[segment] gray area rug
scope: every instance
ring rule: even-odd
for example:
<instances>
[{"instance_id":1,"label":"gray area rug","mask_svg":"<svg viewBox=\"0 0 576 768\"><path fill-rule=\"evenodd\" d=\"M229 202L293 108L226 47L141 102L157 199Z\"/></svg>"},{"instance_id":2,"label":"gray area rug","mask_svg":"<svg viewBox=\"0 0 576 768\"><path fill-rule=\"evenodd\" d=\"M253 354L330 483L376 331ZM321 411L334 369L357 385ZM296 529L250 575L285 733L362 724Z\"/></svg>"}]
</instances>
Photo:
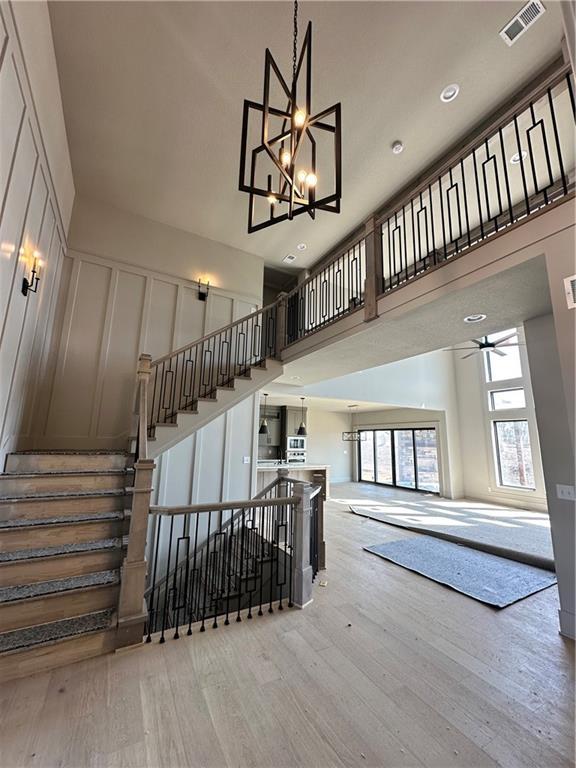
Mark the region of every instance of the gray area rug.
<instances>
[{"instance_id":1,"label":"gray area rug","mask_svg":"<svg viewBox=\"0 0 576 768\"><path fill-rule=\"evenodd\" d=\"M460 592L479 601L498 608L502 608L556 583L556 576L548 571L436 538L423 535L422 536L363 547L367 551Z\"/></svg>"},{"instance_id":2,"label":"gray area rug","mask_svg":"<svg viewBox=\"0 0 576 768\"><path fill-rule=\"evenodd\" d=\"M354 514L387 524L450 541L549 570L555 571L549 523L547 514L475 502L437 498L431 499L423 498L419 500L395 499L354 504L349 507Z\"/></svg>"}]
</instances>

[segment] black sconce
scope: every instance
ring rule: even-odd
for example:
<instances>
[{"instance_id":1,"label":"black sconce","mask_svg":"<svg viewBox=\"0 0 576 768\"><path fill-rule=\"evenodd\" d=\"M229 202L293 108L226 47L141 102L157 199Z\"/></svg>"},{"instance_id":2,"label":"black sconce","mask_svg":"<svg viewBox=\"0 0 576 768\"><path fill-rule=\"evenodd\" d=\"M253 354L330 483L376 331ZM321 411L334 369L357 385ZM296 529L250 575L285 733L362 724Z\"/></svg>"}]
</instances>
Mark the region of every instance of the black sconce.
<instances>
[{"instance_id":1,"label":"black sconce","mask_svg":"<svg viewBox=\"0 0 576 768\"><path fill-rule=\"evenodd\" d=\"M209 292L210 284L208 280L204 285L200 277L198 280L198 299L201 301L206 301Z\"/></svg>"},{"instance_id":2,"label":"black sconce","mask_svg":"<svg viewBox=\"0 0 576 768\"><path fill-rule=\"evenodd\" d=\"M38 258L35 252L30 278L24 277L22 283L22 293L25 297L31 292L36 293L38 288L40 269L38 263Z\"/></svg>"}]
</instances>

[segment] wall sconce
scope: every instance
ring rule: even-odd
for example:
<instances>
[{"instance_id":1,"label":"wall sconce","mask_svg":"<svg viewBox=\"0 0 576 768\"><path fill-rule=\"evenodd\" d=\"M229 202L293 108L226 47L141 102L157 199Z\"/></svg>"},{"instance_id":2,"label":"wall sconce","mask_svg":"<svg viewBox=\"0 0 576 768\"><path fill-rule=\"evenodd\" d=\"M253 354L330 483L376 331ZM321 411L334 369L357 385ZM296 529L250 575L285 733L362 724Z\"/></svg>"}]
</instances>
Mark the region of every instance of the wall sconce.
<instances>
[{"instance_id":1,"label":"wall sconce","mask_svg":"<svg viewBox=\"0 0 576 768\"><path fill-rule=\"evenodd\" d=\"M33 255L33 263L30 278L24 277L22 284L22 295L27 296L29 292L35 293L37 292L40 276L39 252L35 251Z\"/></svg>"},{"instance_id":2,"label":"wall sconce","mask_svg":"<svg viewBox=\"0 0 576 768\"><path fill-rule=\"evenodd\" d=\"M201 301L206 301L209 291L210 283L208 279L205 284L202 283L202 279L200 277L197 282L198 284L198 299Z\"/></svg>"}]
</instances>

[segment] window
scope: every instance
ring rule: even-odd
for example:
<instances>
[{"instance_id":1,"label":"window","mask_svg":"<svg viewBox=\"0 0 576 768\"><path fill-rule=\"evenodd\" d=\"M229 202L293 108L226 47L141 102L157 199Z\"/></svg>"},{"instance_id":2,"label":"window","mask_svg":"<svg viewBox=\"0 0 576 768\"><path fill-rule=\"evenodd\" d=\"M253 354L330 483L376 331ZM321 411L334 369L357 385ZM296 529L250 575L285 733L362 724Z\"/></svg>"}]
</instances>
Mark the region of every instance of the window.
<instances>
[{"instance_id":1,"label":"window","mask_svg":"<svg viewBox=\"0 0 576 768\"><path fill-rule=\"evenodd\" d=\"M416 488L416 478L415 459L413 439L413 430L394 430L394 437L395 459L396 485L408 488Z\"/></svg>"},{"instance_id":2,"label":"window","mask_svg":"<svg viewBox=\"0 0 576 768\"><path fill-rule=\"evenodd\" d=\"M509 329L509 330L496 333L484 337L485 342L495 342L507 339L498 347L496 347L497 352L489 351L484 351L486 382L495 382L518 378L522 376L522 372L519 349L519 341L516 329Z\"/></svg>"},{"instance_id":3,"label":"window","mask_svg":"<svg viewBox=\"0 0 576 768\"><path fill-rule=\"evenodd\" d=\"M436 438L436 430L432 428L410 429L386 429L361 431L362 438L359 442L360 472L360 480L411 489L439 493L439 473Z\"/></svg>"},{"instance_id":4,"label":"window","mask_svg":"<svg viewBox=\"0 0 576 768\"><path fill-rule=\"evenodd\" d=\"M383 484L394 484L394 477L391 430L379 430L375 432L376 448L376 482Z\"/></svg>"},{"instance_id":5,"label":"window","mask_svg":"<svg viewBox=\"0 0 576 768\"><path fill-rule=\"evenodd\" d=\"M489 393L489 398L490 410L500 410L522 408L526 407L525 393L523 388L514 388L516 389L498 390L491 390Z\"/></svg>"},{"instance_id":6,"label":"window","mask_svg":"<svg viewBox=\"0 0 576 768\"><path fill-rule=\"evenodd\" d=\"M504 486L519 488L535 489L534 473L528 427L528 422L524 420L510 420L508 421L494 421L495 452L500 484Z\"/></svg>"},{"instance_id":7,"label":"window","mask_svg":"<svg viewBox=\"0 0 576 768\"><path fill-rule=\"evenodd\" d=\"M360 480L362 481L375 482L374 452L374 431L362 431L362 438L359 443L360 449Z\"/></svg>"},{"instance_id":8,"label":"window","mask_svg":"<svg viewBox=\"0 0 576 768\"><path fill-rule=\"evenodd\" d=\"M436 440L436 429L420 429L414 431L416 454L418 485L419 489L437 493L439 492L439 473Z\"/></svg>"}]
</instances>

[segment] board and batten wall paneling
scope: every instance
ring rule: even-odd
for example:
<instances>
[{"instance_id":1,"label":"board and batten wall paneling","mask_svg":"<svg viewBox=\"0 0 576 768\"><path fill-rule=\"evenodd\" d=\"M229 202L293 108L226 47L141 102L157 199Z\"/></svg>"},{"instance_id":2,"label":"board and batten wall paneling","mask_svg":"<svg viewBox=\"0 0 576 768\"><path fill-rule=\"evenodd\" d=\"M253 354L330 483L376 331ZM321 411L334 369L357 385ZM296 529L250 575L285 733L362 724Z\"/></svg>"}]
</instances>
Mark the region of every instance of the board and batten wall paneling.
<instances>
[{"instance_id":1,"label":"board and batten wall paneling","mask_svg":"<svg viewBox=\"0 0 576 768\"><path fill-rule=\"evenodd\" d=\"M155 359L247 314L258 307L260 301L227 294L216 288L211 288L206 302L198 300L197 286L181 278L157 273L141 267L70 249L67 256L72 263L58 350L53 351L55 376L48 407L48 418L32 441L45 448L126 448L131 426L135 392L137 359L141 352L147 352ZM227 422L224 418L215 429L215 435L207 438L211 456L220 451L215 464L222 468L221 436L224 442ZM200 441L192 453L196 468L208 461L210 466L204 485L210 485L212 494L215 478L210 480L213 460L204 456ZM241 455L251 456L252 442L249 429L242 445ZM250 465L240 473L249 477ZM37 424L42 425L42 417L38 412ZM217 495L219 499L223 492L221 488Z\"/></svg>"},{"instance_id":2,"label":"board and batten wall paneling","mask_svg":"<svg viewBox=\"0 0 576 768\"><path fill-rule=\"evenodd\" d=\"M24 434L30 430L32 409L45 383L48 347L51 341L57 304L58 285L65 244L65 232L59 202L45 150L44 140L24 60L12 5L6 2L0 2L0 314L0 470L3 466L6 453L18 447ZM38 291L24 297L21 291L22 281L30 272L35 252L39 254L41 269ZM59 82L47 75L43 82L36 84L59 96ZM71 178L66 193L74 194ZM49 25L43 29L50 35Z\"/></svg>"}]
</instances>

